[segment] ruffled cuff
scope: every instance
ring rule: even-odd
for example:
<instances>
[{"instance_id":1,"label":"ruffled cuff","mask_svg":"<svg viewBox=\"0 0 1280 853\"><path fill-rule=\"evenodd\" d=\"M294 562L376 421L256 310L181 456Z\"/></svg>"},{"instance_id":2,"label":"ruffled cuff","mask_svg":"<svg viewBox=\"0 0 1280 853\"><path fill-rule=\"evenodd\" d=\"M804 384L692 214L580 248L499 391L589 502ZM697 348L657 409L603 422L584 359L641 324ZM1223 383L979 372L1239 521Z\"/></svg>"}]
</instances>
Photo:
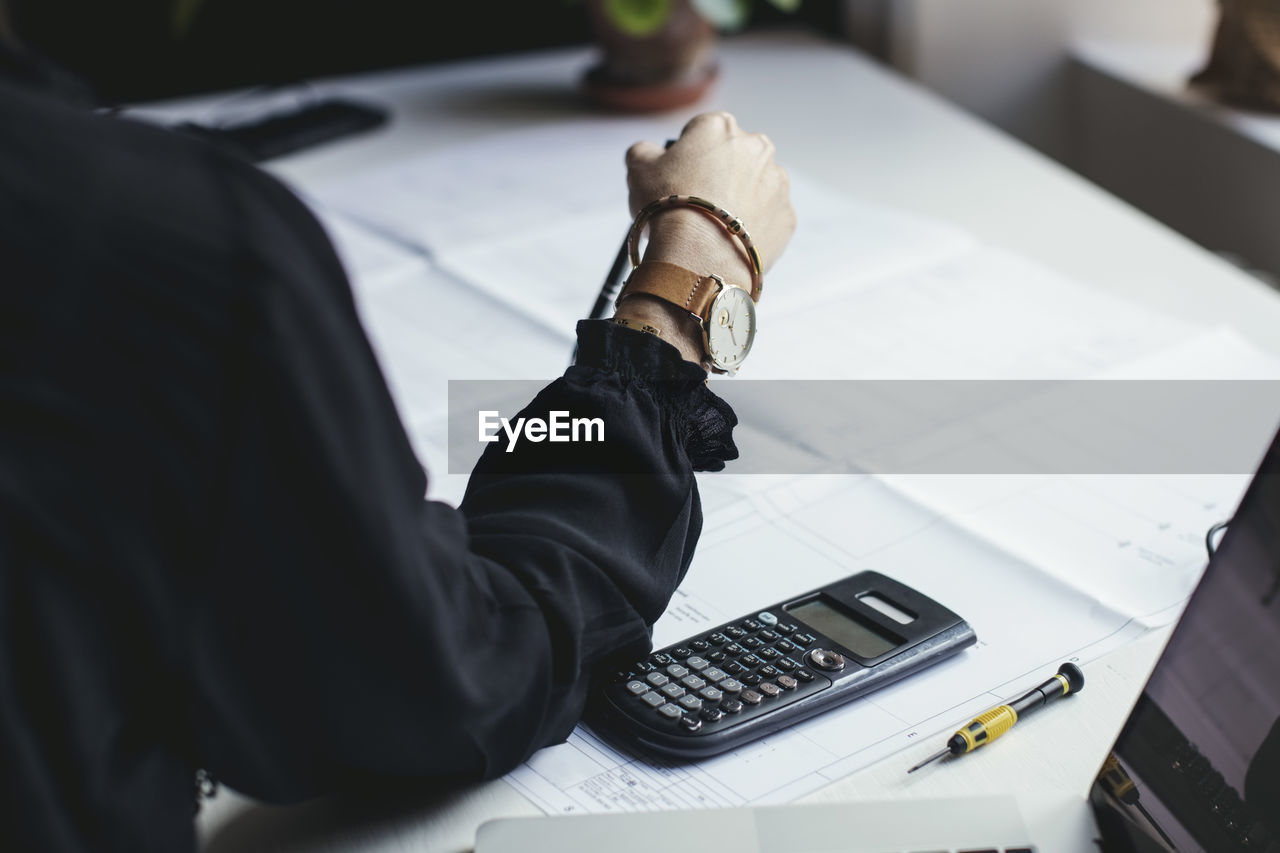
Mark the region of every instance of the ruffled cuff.
<instances>
[{"instance_id":1,"label":"ruffled cuff","mask_svg":"<svg viewBox=\"0 0 1280 853\"><path fill-rule=\"evenodd\" d=\"M731 433L738 420L731 407L707 388L705 370L684 359L676 348L655 335L624 327L607 320L582 320L577 324L578 344L576 363L568 373L593 370L615 373L626 382L647 389L659 406L669 414L678 439L682 442L694 471L718 471L739 455Z\"/></svg>"}]
</instances>

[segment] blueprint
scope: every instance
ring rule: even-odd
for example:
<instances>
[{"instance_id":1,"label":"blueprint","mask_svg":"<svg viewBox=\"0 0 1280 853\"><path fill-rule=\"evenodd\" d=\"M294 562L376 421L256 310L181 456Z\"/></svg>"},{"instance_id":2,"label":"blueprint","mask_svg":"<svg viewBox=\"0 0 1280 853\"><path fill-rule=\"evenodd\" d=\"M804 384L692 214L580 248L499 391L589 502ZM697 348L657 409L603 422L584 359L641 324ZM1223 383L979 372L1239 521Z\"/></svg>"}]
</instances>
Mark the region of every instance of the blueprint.
<instances>
[{"instance_id":1,"label":"blueprint","mask_svg":"<svg viewBox=\"0 0 1280 853\"><path fill-rule=\"evenodd\" d=\"M1244 475L1112 476L736 475L698 475L706 522L692 569L653 632L656 647L859 571L873 569L914 586L970 621L979 645L919 675L726 755L678 767L630 754L581 725L566 743L543 749L506 780L549 814L775 803L793 800L1028 689L1069 659L1084 664L1176 618L1205 565L1204 531L1231 515L1249 479ZM317 191L308 200L329 229L352 276L357 305L415 448L431 474L430 497L457 502L467 478L446 473L447 382L451 379L553 379L569 363L573 324L589 307L627 226L621 153L632 140L673 136L673 129L637 121L508 133ZM893 379L1280 378L1280 363L1224 328L1201 330L1133 305L937 222L835 194L793 167L792 178L801 225L793 244L768 277L750 375L770 379ZM744 418L738 434L785 445L785 430Z\"/></svg>"}]
</instances>

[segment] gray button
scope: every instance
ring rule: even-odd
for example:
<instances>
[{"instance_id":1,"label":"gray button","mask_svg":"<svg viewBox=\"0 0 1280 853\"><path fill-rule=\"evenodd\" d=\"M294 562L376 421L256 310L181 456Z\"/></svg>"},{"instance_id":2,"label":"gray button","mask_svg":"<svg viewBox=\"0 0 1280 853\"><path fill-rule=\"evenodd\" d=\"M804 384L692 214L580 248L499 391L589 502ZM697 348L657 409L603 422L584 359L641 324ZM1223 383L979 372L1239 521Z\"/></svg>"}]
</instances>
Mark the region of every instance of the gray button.
<instances>
[{"instance_id":1,"label":"gray button","mask_svg":"<svg viewBox=\"0 0 1280 853\"><path fill-rule=\"evenodd\" d=\"M706 683L702 678L691 674L680 680L682 685L692 690L696 690L705 687Z\"/></svg>"},{"instance_id":2,"label":"gray button","mask_svg":"<svg viewBox=\"0 0 1280 853\"><path fill-rule=\"evenodd\" d=\"M779 686L786 690L794 690L798 685L797 680L791 676L787 675L781 675L776 680Z\"/></svg>"},{"instance_id":3,"label":"gray button","mask_svg":"<svg viewBox=\"0 0 1280 853\"><path fill-rule=\"evenodd\" d=\"M806 656L811 664L820 669L830 671L839 671L845 667L845 659L841 654L832 650L819 648L808 652Z\"/></svg>"},{"instance_id":4,"label":"gray button","mask_svg":"<svg viewBox=\"0 0 1280 853\"><path fill-rule=\"evenodd\" d=\"M710 662L699 656L692 656L685 661L692 669L700 671L710 666Z\"/></svg>"},{"instance_id":5,"label":"gray button","mask_svg":"<svg viewBox=\"0 0 1280 853\"><path fill-rule=\"evenodd\" d=\"M652 691L641 696L640 700L655 708L665 703L665 697L656 691Z\"/></svg>"},{"instance_id":6,"label":"gray button","mask_svg":"<svg viewBox=\"0 0 1280 853\"><path fill-rule=\"evenodd\" d=\"M781 693L781 689L776 685L771 682L766 681L757 686L757 690L764 695L771 697L776 697Z\"/></svg>"},{"instance_id":7,"label":"gray button","mask_svg":"<svg viewBox=\"0 0 1280 853\"><path fill-rule=\"evenodd\" d=\"M686 691L680 685L673 683L669 683L661 688L661 692L670 698L675 699L684 695Z\"/></svg>"},{"instance_id":8,"label":"gray button","mask_svg":"<svg viewBox=\"0 0 1280 853\"><path fill-rule=\"evenodd\" d=\"M708 702L715 703L719 702L723 697L723 692L713 687L708 686L699 691L699 695Z\"/></svg>"},{"instance_id":9,"label":"gray button","mask_svg":"<svg viewBox=\"0 0 1280 853\"><path fill-rule=\"evenodd\" d=\"M631 693L635 695L639 695L649 691L649 685L638 680L632 680L626 684L626 689Z\"/></svg>"},{"instance_id":10,"label":"gray button","mask_svg":"<svg viewBox=\"0 0 1280 853\"><path fill-rule=\"evenodd\" d=\"M702 676L712 682L718 682L728 677L726 673L719 669L714 667L711 667L701 672Z\"/></svg>"},{"instance_id":11,"label":"gray button","mask_svg":"<svg viewBox=\"0 0 1280 853\"><path fill-rule=\"evenodd\" d=\"M755 690L747 689L740 694L740 699L744 702L750 705L759 705L763 699L763 695Z\"/></svg>"},{"instance_id":12,"label":"gray button","mask_svg":"<svg viewBox=\"0 0 1280 853\"><path fill-rule=\"evenodd\" d=\"M646 675L646 680L655 687L660 687L668 683L668 677L659 672L651 672Z\"/></svg>"},{"instance_id":13,"label":"gray button","mask_svg":"<svg viewBox=\"0 0 1280 853\"><path fill-rule=\"evenodd\" d=\"M729 693L738 693L745 687L742 683L735 679L729 678L718 683L718 687L723 691Z\"/></svg>"},{"instance_id":14,"label":"gray button","mask_svg":"<svg viewBox=\"0 0 1280 853\"><path fill-rule=\"evenodd\" d=\"M685 667L679 664L671 664L666 669L667 673L673 678L682 678L688 674L689 674L689 670Z\"/></svg>"},{"instance_id":15,"label":"gray button","mask_svg":"<svg viewBox=\"0 0 1280 853\"><path fill-rule=\"evenodd\" d=\"M758 613L757 618L759 621L767 626L777 625L778 619L775 615L768 611L765 611Z\"/></svg>"},{"instance_id":16,"label":"gray button","mask_svg":"<svg viewBox=\"0 0 1280 853\"><path fill-rule=\"evenodd\" d=\"M679 705L690 711L698 711L702 706L702 700L692 695L687 695L679 699Z\"/></svg>"},{"instance_id":17,"label":"gray button","mask_svg":"<svg viewBox=\"0 0 1280 853\"><path fill-rule=\"evenodd\" d=\"M676 719L684 715L681 708L673 704L665 704L657 708L658 713L670 719Z\"/></svg>"}]
</instances>

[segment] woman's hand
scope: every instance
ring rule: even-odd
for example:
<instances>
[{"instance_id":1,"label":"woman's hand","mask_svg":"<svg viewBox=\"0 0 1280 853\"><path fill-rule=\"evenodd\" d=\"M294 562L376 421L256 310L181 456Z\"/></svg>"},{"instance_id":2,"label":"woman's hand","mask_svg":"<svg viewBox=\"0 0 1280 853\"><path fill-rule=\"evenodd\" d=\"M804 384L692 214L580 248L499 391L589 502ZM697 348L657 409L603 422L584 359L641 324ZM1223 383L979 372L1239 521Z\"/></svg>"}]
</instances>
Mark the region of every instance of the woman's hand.
<instances>
[{"instance_id":1,"label":"woman's hand","mask_svg":"<svg viewBox=\"0 0 1280 853\"><path fill-rule=\"evenodd\" d=\"M628 181L632 216L648 203L671 194L700 196L731 212L741 220L761 255L766 270L777 259L795 231L796 215L791 205L787 173L774 161L774 145L764 134L744 132L730 113L704 113L692 119L669 149L648 141L635 144L627 151ZM713 219L694 209L679 208L658 213L651 221L649 245L644 258L678 264L701 274L718 273L730 282L750 289L751 271L740 242Z\"/></svg>"},{"instance_id":2,"label":"woman's hand","mask_svg":"<svg viewBox=\"0 0 1280 853\"><path fill-rule=\"evenodd\" d=\"M797 218L790 201L789 176L774 160L774 144L763 134L743 132L731 114L720 112L697 115L685 126L679 138L668 149L649 141L636 143L626 152L631 215L654 200L674 194L702 196L741 219L767 270L782 252L794 232ZM740 241L715 220L696 209L679 207L658 212L650 221L645 260L670 262L701 274L718 274L728 282L751 290L752 278L750 263ZM701 362L704 356L700 330L692 315L655 298L631 298L620 306L615 316L661 328L665 339L678 347L687 360Z\"/></svg>"}]
</instances>

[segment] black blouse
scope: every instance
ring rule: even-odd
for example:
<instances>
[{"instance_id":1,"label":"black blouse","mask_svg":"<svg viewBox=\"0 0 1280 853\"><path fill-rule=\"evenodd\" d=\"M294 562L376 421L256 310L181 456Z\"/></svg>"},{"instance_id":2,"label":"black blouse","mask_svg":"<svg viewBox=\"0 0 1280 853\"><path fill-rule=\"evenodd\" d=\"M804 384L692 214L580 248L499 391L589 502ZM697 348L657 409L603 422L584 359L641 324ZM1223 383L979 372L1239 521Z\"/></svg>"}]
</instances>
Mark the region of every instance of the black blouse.
<instances>
[{"instance_id":1,"label":"black blouse","mask_svg":"<svg viewBox=\"0 0 1280 853\"><path fill-rule=\"evenodd\" d=\"M579 324L579 362L539 394L523 415L560 410L605 418L607 442L590 446L521 442L512 454L490 445L459 508L424 500L426 484L356 314L348 282L324 232L304 206L275 180L204 145L129 121L98 117L0 83L0 835L4 849L168 851L193 848L192 777L199 767L254 798L287 801L404 778L457 782L496 777L570 732L581 714L593 675L614 656L639 656L693 553L702 520L693 471L733 457L731 410L704 386L702 372L660 339L600 321Z\"/></svg>"}]
</instances>

